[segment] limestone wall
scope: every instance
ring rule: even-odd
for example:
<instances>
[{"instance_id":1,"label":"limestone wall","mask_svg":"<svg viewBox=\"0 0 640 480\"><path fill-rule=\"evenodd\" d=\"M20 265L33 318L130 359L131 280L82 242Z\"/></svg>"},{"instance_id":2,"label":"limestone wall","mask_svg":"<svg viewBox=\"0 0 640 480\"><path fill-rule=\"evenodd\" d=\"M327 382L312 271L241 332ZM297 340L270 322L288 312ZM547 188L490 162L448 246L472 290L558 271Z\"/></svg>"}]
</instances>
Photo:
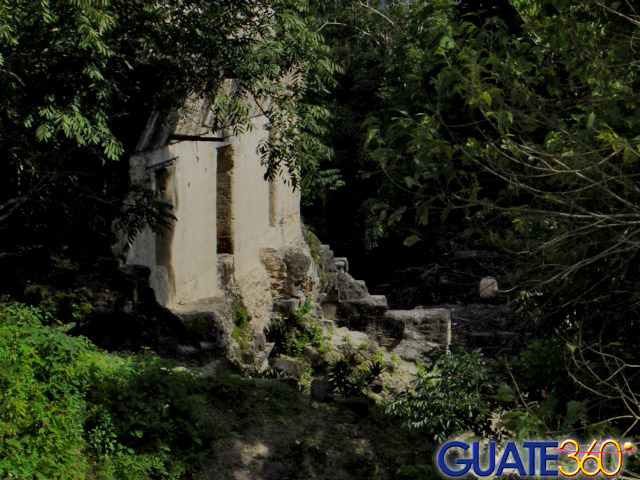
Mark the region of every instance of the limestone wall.
<instances>
[{"instance_id":1,"label":"limestone wall","mask_svg":"<svg viewBox=\"0 0 640 480\"><path fill-rule=\"evenodd\" d=\"M329 247L321 244L310 232L303 233L300 218L300 192L292 190L285 177L266 182L257 149L269 136L267 118L257 115L252 120L252 127L242 134L232 135L231 127L215 132L206 124L211 112L195 101L189 113L168 126L159 126L153 117L138 146L138 153L131 157L131 177L134 182L147 181L159 197L173 205L175 218L170 228L161 234L146 230L131 242L127 255L127 263L145 265L151 269L150 282L159 302L173 311L182 321L187 330L199 338L200 350L224 352L232 358L260 364L260 355L270 353L264 332L275 312L291 317L307 298L313 299L317 317L326 316L325 321L362 331L406 361L421 361L425 353L435 348L446 348L451 339L451 315L448 309L389 310L385 296L369 295L366 286L349 275L347 258L335 258ZM243 331L244 341L233 338L233 302L238 298L249 314L251 331ZM315 263L304 238L314 243ZM198 348L191 345L182 349L187 353Z\"/></svg>"},{"instance_id":2,"label":"limestone wall","mask_svg":"<svg viewBox=\"0 0 640 480\"><path fill-rule=\"evenodd\" d=\"M260 260L262 251L266 248L277 249L296 245L306 249L301 231L299 205L299 192L293 192L281 177L272 182L264 181L265 168L260 162L255 150L259 143L268 137L264 117L258 117L254 123L254 129L242 135L239 141L230 146L233 150L232 200L233 222L233 250L236 281L246 307L257 322L263 326L270 320L273 298L269 274Z\"/></svg>"},{"instance_id":3,"label":"limestone wall","mask_svg":"<svg viewBox=\"0 0 640 480\"><path fill-rule=\"evenodd\" d=\"M274 296L279 295L271 289L271 274L262 262L263 252L295 248L310 256L301 231L299 204L301 195L281 178L269 183L264 178L265 169L256 151L259 144L268 138L267 119L261 115L253 118L253 127L243 134L218 138L192 118L180 120L177 126L164 132L151 122L138 147L139 153L131 157L131 176L134 181L148 181L160 197L173 204L176 220L169 231L158 235L146 229L133 241L127 254L127 263L145 265L151 268L151 284L160 303L171 309L207 298L225 296L231 289L240 296L258 329L265 326L271 316ZM195 115L206 115L201 108L194 108Z\"/></svg>"},{"instance_id":4,"label":"limestone wall","mask_svg":"<svg viewBox=\"0 0 640 480\"><path fill-rule=\"evenodd\" d=\"M218 295L221 290L217 284L216 225L216 168L217 150L211 142L180 142L132 157L131 161L136 179L148 181L163 199L173 205L176 219L170 229L159 235L147 230L134 241L127 258L127 263L148 265L151 269L151 286L155 289L158 300L163 304L170 307L177 303L184 303Z\"/></svg>"}]
</instances>

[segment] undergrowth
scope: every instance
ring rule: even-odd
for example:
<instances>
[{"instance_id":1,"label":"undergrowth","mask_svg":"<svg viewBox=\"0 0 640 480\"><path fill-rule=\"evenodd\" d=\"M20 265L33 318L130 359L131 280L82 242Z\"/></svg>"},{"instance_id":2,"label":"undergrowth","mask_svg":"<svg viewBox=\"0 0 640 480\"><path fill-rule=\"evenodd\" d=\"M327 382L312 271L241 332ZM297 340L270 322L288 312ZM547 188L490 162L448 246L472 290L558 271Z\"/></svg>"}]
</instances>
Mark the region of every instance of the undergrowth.
<instances>
[{"instance_id":1,"label":"undergrowth","mask_svg":"<svg viewBox=\"0 0 640 480\"><path fill-rule=\"evenodd\" d=\"M234 299L233 304L233 326L232 337L238 344L241 355L245 355L247 351L251 333L250 320L247 312L241 305L238 300Z\"/></svg>"},{"instance_id":2,"label":"undergrowth","mask_svg":"<svg viewBox=\"0 0 640 480\"><path fill-rule=\"evenodd\" d=\"M267 338L274 343L274 354L283 354L298 357L303 353L304 347L309 346L320 350L324 345L324 332L320 323L315 319L311 315L312 304L311 299L307 299L291 316L285 317L281 315L273 321L267 334Z\"/></svg>"},{"instance_id":3,"label":"undergrowth","mask_svg":"<svg viewBox=\"0 0 640 480\"><path fill-rule=\"evenodd\" d=\"M205 411L207 388L189 372L172 370L167 362L151 355L142 355L126 358L112 356L92 345L86 338L69 336L65 332L71 326L59 326L52 315L44 310L4 300L0 301L0 478L39 479L76 479L93 478L102 480L159 478L166 479L190 478L204 457L205 448L216 429L208 423Z\"/></svg>"}]
</instances>

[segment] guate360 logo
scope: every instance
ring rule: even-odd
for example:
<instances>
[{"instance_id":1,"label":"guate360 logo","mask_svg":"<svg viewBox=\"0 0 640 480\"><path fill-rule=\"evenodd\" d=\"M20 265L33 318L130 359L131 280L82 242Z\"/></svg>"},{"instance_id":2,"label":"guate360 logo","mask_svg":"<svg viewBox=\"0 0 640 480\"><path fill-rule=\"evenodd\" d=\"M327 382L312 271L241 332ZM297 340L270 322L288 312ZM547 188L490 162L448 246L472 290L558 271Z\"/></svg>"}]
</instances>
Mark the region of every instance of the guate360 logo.
<instances>
[{"instance_id":1,"label":"guate360 logo","mask_svg":"<svg viewBox=\"0 0 640 480\"><path fill-rule=\"evenodd\" d=\"M496 442L488 442L484 456L479 442L474 442L470 445L462 441L449 441L440 448L437 455L437 465L443 474L453 477L466 475L471 469L475 475L482 477L493 475L500 476L506 469L509 473L516 472L521 476L557 476L562 475L570 477L580 474L591 477L600 474L608 476L615 476L621 471L625 454L638 450L628 441L621 446L616 440L608 439L603 441L593 440L590 444L582 445L570 438L561 442L555 441L524 441L519 447L514 441L507 442L501 453L496 455Z\"/></svg>"}]
</instances>

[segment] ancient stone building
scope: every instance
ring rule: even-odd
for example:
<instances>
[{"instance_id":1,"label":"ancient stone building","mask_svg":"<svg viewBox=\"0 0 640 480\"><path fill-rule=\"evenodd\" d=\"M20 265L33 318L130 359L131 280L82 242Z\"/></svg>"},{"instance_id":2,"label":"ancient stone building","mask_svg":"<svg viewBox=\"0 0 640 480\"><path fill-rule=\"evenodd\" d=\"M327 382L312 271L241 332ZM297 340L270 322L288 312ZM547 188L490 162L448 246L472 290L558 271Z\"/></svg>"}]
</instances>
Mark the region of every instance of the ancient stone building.
<instances>
[{"instance_id":1,"label":"ancient stone building","mask_svg":"<svg viewBox=\"0 0 640 480\"><path fill-rule=\"evenodd\" d=\"M138 236L128 248L127 263L147 265L151 270L150 283L159 302L173 310L180 311L195 303L208 299L234 296L241 299L252 318L263 324L268 320L273 306L272 271L284 268L274 258L282 258L287 252L296 251L301 255L310 257L302 234L299 207L300 191L294 191L283 177L269 183L264 178L265 168L260 161L256 147L270 135L266 116L255 114L249 131L234 136L230 127L212 133L209 119L212 114L204 101L192 103L187 114L166 125L159 125L156 117L151 118L130 161L132 181L148 182L159 195L173 206L176 219L170 229L159 235L148 229ZM310 293L301 291L291 293L300 297Z\"/></svg>"},{"instance_id":2,"label":"ancient stone building","mask_svg":"<svg viewBox=\"0 0 640 480\"><path fill-rule=\"evenodd\" d=\"M256 113L251 120L252 128L235 136L231 128L212 131L210 119L213 115L206 102L192 102L187 114L161 125L156 117L151 118L130 161L131 179L135 182L148 182L158 195L173 206L175 222L160 234L147 229L137 236L127 249L126 260L129 265L144 265L150 269L149 282L159 303L170 309L199 340L200 350L207 348L237 358L238 339L232 339L233 304L241 305L250 318L251 338L242 348L244 357L249 350L252 362L264 360L270 355L264 331L275 314L289 316L308 299L313 300L315 316L327 324L364 332L364 336L385 346L402 358L413 361L432 348L447 345L451 338L449 310L390 311L385 296L370 295L364 282L353 279L349 273L347 259L335 258L329 246L323 245L311 233L303 233L300 216L300 193L292 189L283 177L271 182L264 179L265 167L261 164L257 148L269 135L269 125L265 116Z\"/></svg>"}]
</instances>

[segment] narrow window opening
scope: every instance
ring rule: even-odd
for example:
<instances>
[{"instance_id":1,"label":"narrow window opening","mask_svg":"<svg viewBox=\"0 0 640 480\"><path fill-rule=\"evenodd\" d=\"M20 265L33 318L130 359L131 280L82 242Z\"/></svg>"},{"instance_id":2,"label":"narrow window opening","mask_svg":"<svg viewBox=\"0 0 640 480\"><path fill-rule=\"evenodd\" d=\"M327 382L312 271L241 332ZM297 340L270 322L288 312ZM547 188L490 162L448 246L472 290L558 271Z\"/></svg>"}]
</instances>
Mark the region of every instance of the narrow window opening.
<instances>
[{"instance_id":1,"label":"narrow window opening","mask_svg":"<svg viewBox=\"0 0 640 480\"><path fill-rule=\"evenodd\" d=\"M275 181L271 180L269 183L269 227L275 227L278 222L277 199L277 187Z\"/></svg>"},{"instance_id":2,"label":"narrow window opening","mask_svg":"<svg viewBox=\"0 0 640 480\"><path fill-rule=\"evenodd\" d=\"M229 145L218 149L217 164L217 203L216 207L217 219L217 254L233 254L233 228L232 205L232 186L233 164L233 147Z\"/></svg>"},{"instance_id":3,"label":"narrow window opening","mask_svg":"<svg viewBox=\"0 0 640 480\"><path fill-rule=\"evenodd\" d=\"M163 267L171 268L171 249L173 233L173 225L169 225L156 234L156 264ZM159 169L155 171L155 179L156 191L160 200L173 204L173 183L174 167L170 166Z\"/></svg>"}]
</instances>

